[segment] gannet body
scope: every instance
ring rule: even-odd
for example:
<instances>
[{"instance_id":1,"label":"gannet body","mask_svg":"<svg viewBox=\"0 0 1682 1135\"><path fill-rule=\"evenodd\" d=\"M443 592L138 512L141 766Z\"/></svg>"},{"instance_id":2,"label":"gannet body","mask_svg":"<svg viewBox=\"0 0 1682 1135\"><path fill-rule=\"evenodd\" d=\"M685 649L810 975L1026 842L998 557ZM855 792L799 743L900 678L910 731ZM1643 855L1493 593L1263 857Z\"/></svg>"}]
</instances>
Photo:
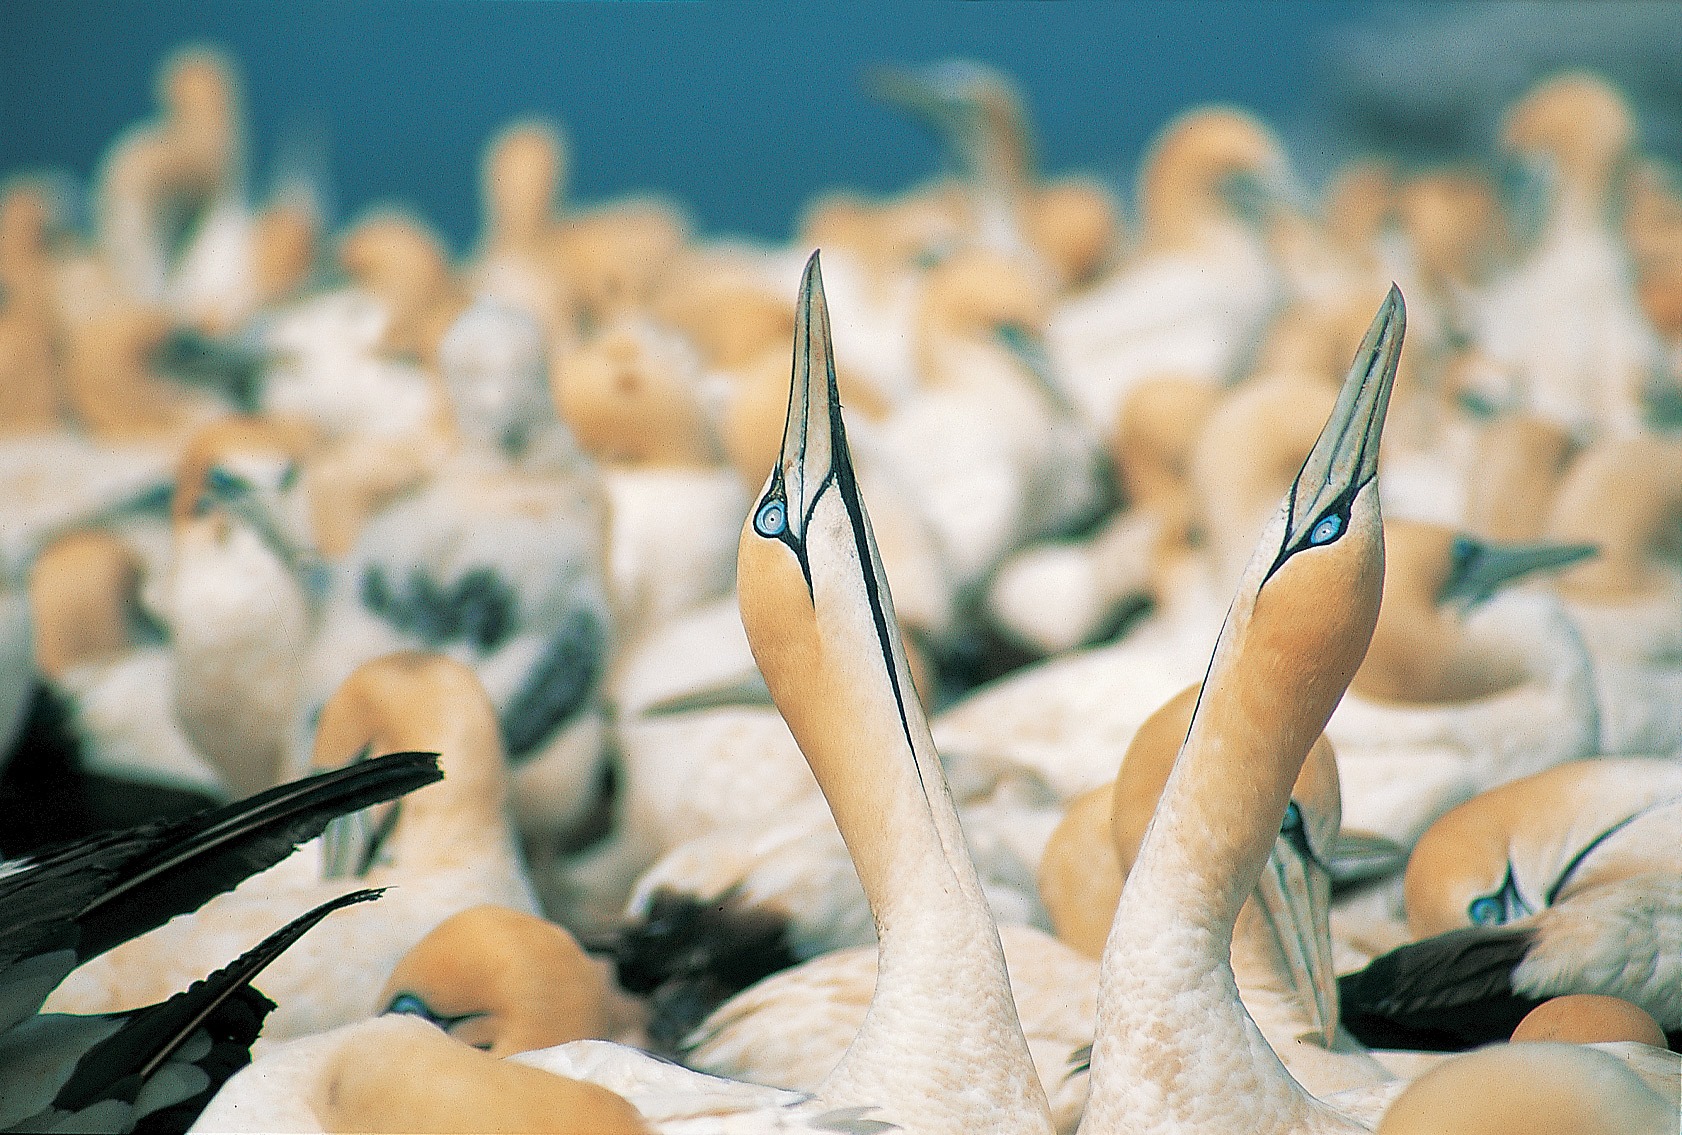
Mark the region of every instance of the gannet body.
<instances>
[{"instance_id":1,"label":"gannet body","mask_svg":"<svg viewBox=\"0 0 1682 1135\"><path fill-rule=\"evenodd\" d=\"M1673 758L1603 758L1572 762L1484 793L1443 816L1422 837L1409 864L1405 885L1408 928L1420 940L1376 961L1364 973L1346 978L1345 1000L1352 1012L1373 1017L1371 1027L1436 1030L1471 1043L1505 1036L1525 1008L1547 997L1572 992L1616 995L1643 1008L1669 1030L1682 1023L1675 939L1682 915L1682 889L1677 885L1675 836L1682 821L1682 769ZM1448 962L1481 951L1480 980Z\"/></svg>"}]
</instances>

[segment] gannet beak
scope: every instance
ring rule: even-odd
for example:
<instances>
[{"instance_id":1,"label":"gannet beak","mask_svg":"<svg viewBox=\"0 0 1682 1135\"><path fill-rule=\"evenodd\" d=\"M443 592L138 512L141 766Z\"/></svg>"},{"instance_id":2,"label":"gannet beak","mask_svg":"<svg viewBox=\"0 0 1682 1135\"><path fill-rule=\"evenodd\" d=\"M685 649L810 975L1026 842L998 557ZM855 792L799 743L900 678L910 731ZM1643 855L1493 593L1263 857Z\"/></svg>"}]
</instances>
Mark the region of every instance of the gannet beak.
<instances>
[{"instance_id":1,"label":"gannet beak","mask_svg":"<svg viewBox=\"0 0 1682 1135\"><path fill-rule=\"evenodd\" d=\"M1270 574L1294 552L1309 544L1335 505L1342 503L1344 512L1357 493L1376 477L1383 425L1404 338L1406 309L1399 290L1393 284L1362 342L1330 416L1290 489L1285 537Z\"/></svg>"},{"instance_id":2,"label":"gannet beak","mask_svg":"<svg viewBox=\"0 0 1682 1135\"><path fill-rule=\"evenodd\" d=\"M330 571L320 554L314 549L298 543L289 537L265 503L245 479L218 466L212 466L207 473L200 508L218 507L250 528L288 569L308 593L317 598L323 598L330 584Z\"/></svg>"},{"instance_id":3,"label":"gannet beak","mask_svg":"<svg viewBox=\"0 0 1682 1135\"><path fill-rule=\"evenodd\" d=\"M1297 805L1291 804L1272 853L1260 876L1255 893L1265 920L1287 965L1295 1000L1308 1011L1314 1040L1330 1049L1338 1026L1336 977L1332 961L1329 923L1332 883L1330 872L1310 848Z\"/></svg>"},{"instance_id":4,"label":"gannet beak","mask_svg":"<svg viewBox=\"0 0 1682 1135\"><path fill-rule=\"evenodd\" d=\"M1438 604L1457 603L1468 608L1483 602L1503 586L1533 572L1561 568L1598 554L1598 546L1589 544L1497 544L1483 542L1464 535L1456 537L1452 549L1452 568L1437 596Z\"/></svg>"},{"instance_id":5,"label":"gannet beak","mask_svg":"<svg viewBox=\"0 0 1682 1135\"><path fill-rule=\"evenodd\" d=\"M996 332L996 338L1023 366L1053 407L1064 414L1072 416L1075 410L1054 377L1054 366L1043 340L1037 333L1019 324L1001 325Z\"/></svg>"},{"instance_id":6,"label":"gannet beak","mask_svg":"<svg viewBox=\"0 0 1682 1135\"><path fill-rule=\"evenodd\" d=\"M780 456L768 482L767 497L780 487L783 514L776 514L777 502L766 502L752 520L757 530L764 536L782 535L804 559L804 545L816 500L833 478L852 479L852 468L843 430L829 322L818 253L814 251L805 268L797 301L791 390Z\"/></svg>"},{"instance_id":7,"label":"gannet beak","mask_svg":"<svg viewBox=\"0 0 1682 1135\"><path fill-rule=\"evenodd\" d=\"M911 112L939 129L954 124L965 105L949 67L922 69L884 65L872 69L865 77L865 88L877 98Z\"/></svg>"}]
</instances>

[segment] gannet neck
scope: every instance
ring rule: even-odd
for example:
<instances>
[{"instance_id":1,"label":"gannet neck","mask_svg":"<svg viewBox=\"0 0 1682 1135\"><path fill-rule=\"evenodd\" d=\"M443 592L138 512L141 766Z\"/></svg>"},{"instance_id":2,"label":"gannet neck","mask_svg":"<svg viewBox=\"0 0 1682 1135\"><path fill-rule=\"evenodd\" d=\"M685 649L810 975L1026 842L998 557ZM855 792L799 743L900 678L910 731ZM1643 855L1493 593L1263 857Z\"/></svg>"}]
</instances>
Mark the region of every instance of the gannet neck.
<instances>
[{"instance_id":1,"label":"gannet neck","mask_svg":"<svg viewBox=\"0 0 1682 1135\"><path fill-rule=\"evenodd\" d=\"M447 656L401 651L369 661L352 673L323 707L313 746L313 763L319 767L337 767L365 751L374 756L396 751L438 751L446 779L404 799L390 837L391 856L406 869L455 864L465 849L506 848L513 857L506 812L507 773L495 712L480 682L470 669Z\"/></svg>"},{"instance_id":2,"label":"gannet neck","mask_svg":"<svg viewBox=\"0 0 1682 1135\"><path fill-rule=\"evenodd\" d=\"M1274 847L1293 787L1307 755L1359 664L1377 618L1384 565L1376 479L1378 443L1403 334L1401 295L1393 289L1370 330L1328 421L1246 568L1217 644L1184 742L1125 888L1100 965L1099 1015L1084 1132L1159 1131L1184 1135L1241 1129L1260 1133L1358 1129L1315 1100L1290 1077L1240 1002L1230 960L1235 921Z\"/></svg>"},{"instance_id":3,"label":"gannet neck","mask_svg":"<svg viewBox=\"0 0 1682 1135\"><path fill-rule=\"evenodd\" d=\"M1007 1130L1049 1130L1049 1113L1012 1002L996 927L980 887L911 677L885 576L854 476L843 429L817 255L807 266L798 303L792 388L780 459L741 534L738 575L742 622L770 691L813 770L855 863L878 930L880 973L862 1030L818 1093L828 1102L881 1106L887 1118L922 1131L968 1131L980 1124Z\"/></svg>"},{"instance_id":4,"label":"gannet neck","mask_svg":"<svg viewBox=\"0 0 1682 1135\"><path fill-rule=\"evenodd\" d=\"M1237 225L1223 193L1223 179L1235 176L1259 178L1258 188L1277 189L1285 170L1283 151L1269 129L1246 112L1228 107L1205 107L1187 113L1165 127L1153 144L1141 168L1138 191L1142 245L1146 253L1185 249L1195 245L1212 229Z\"/></svg>"},{"instance_id":5,"label":"gannet neck","mask_svg":"<svg viewBox=\"0 0 1682 1135\"><path fill-rule=\"evenodd\" d=\"M1655 553L1682 515L1682 442L1653 436L1608 440L1583 453L1572 466L1556 494L1546 528L1550 538L1595 543L1601 555L1563 575L1557 589L1569 599L1591 603L1612 603L1634 600L1659 592L1674 574L1665 570Z\"/></svg>"}]
</instances>

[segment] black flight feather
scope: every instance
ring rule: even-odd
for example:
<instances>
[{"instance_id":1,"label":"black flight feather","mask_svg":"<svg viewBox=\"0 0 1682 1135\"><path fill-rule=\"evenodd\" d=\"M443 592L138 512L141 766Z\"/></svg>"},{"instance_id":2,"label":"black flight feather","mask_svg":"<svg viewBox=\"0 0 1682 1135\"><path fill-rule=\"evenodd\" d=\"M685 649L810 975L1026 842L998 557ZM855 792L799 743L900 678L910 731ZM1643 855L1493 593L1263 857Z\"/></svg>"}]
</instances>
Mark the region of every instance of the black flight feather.
<instances>
[{"instance_id":1,"label":"black flight feather","mask_svg":"<svg viewBox=\"0 0 1682 1135\"><path fill-rule=\"evenodd\" d=\"M0 1095L39 1096L53 1090L50 1104L7 1130L26 1130L87 1116L110 1115L126 1130L184 1131L227 1079L250 1060L249 1050L274 1004L249 985L262 970L331 912L379 897L380 891L362 890L331 900L295 919L225 967L164 1002L132 1011L79 1019L57 1014L33 1019L21 1032L50 1044L54 1037L66 1042L91 1041L83 1051L60 1054L49 1066L67 1073L61 1084L43 1085L38 1081L7 1086L8 1069L0 1066ZM181 1065L171 1083L154 1086L151 1101L141 1097L156 1075L172 1061ZM104 1022L111 1028L97 1032L52 1027L60 1022L71 1025ZM38 1076L38 1067L33 1067L17 1074Z\"/></svg>"},{"instance_id":2,"label":"black flight feather","mask_svg":"<svg viewBox=\"0 0 1682 1135\"><path fill-rule=\"evenodd\" d=\"M1340 1014L1343 1025L1359 1040L1371 1047L1456 1051L1507 1038L1523 1017L1542 1001L1515 992L1511 976L1531 948L1534 933L1527 927L1465 927L1406 945L1373 960L1364 970L1338 978Z\"/></svg>"},{"instance_id":3,"label":"black flight feather","mask_svg":"<svg viewBox=\"0 0 1682 1135\"><path fill-rule=\"evenodd\" d=\"M305 778L182 820L155 823L52 847L25 862L0 866L0 1030L36 1011L57 981L39 989L39 998L7 996L26 962L48 951L60 951L58 980L79 964L193 909L285 858L301 843L316 836L337 815L380 803L441 779L435 754L406 752ZM47 979L43 974L30 972L32 988Z\"/></svg>"}]
</instances>

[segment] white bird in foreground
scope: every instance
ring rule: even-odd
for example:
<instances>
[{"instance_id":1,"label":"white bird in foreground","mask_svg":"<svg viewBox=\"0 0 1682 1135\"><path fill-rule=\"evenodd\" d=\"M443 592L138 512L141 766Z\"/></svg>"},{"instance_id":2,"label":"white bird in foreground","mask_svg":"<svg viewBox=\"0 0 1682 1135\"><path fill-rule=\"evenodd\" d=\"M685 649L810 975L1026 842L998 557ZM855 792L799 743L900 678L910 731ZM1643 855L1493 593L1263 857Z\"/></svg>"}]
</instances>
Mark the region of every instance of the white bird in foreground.
<instances>
[{"instance_id":1,"label":"white bird in foreground","mask_svg":"<svg viewBox=\"0 0 1682 1135\"><path fill-rule=\"evenodd\" d=\"M1521 1015L1544 998L1572 992L1614 995L1645 1009L1667 1031L1682 1031L1682 764L1673 758L1601 758L1567 764L1493 789L1447 813L1426 831L1410 857L1404 886L1409 929L1416 940L1340 981L1342 999L1363 1032L1411 1047L1472 1044L1507 1036Z\"/></svg>"}]
</instances>

